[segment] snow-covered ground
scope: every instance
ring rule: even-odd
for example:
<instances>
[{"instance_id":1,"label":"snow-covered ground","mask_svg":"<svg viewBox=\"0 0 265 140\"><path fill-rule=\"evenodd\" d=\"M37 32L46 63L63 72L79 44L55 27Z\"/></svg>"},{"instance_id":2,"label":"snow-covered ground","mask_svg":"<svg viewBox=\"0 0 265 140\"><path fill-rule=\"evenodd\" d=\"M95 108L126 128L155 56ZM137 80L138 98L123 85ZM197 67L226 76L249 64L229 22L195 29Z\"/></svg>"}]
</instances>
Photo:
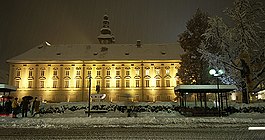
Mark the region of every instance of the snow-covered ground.
<instances>
[{"instance_id":1,"label":"snow-covered ground","mask_svg":"<svg viewBox=\"0 0 265 140\"><path fill-rule=\"evenodd\" d=\"M83 127L165 127L188 128L201 128L208 127L212 128L221 127L239 127L260 126L265 126L265 113L236 113L232 114L227 117L185 117L175 111L170 112L160 111L156 113L154 112L147 112L137 113L137 117L127 117L127 113L122 113L118 111L110 111L107 113L92 113L89 118L85 113L85 109L73 111L67 110L63 113L49 113L34 117L21 118L20 114L17 118L13 118L5 116L0 117L0 128L8 127L37 128L60 128ZM73 106L77 106L81 107L87 105L87 103L54 103L52 104L45 104L45 108L51 107ZM151 103L139 104L142 105L158 106L161 105L166 106L170 106L175 103ZM263 106L262 102L261 104L251 104L249 105L235 104L233 105L239 107L254 106ZM109 105L109 103L97 103L100 105Z\"/></svg>"}]
</instances>

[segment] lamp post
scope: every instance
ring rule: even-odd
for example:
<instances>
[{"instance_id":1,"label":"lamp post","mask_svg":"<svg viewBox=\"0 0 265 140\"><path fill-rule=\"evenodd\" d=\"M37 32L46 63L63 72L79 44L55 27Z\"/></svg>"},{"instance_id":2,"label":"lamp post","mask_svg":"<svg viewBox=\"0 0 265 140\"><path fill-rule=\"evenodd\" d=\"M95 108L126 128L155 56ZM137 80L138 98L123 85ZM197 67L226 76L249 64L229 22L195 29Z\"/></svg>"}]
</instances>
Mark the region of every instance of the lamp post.
<instances>
[{"instance_id":1,"label":"lamp post","mask_svg":"<svg viewBox=\"0 0 265 140\"><path fill-rule=\"evenodd\" d=\"M89 75L89 87L88 100L88 117L90 117L90 107L91 93L91 75Z\"/></svg>"},{"instance_id":2,"label":"lamp post","mask_svg":"<svg viewBox=\"0 0 265 140\"><path fill-rule=\"evenodd\" d=\"M221 103L220 102L220 97L219 93L220 95L220 90L218 77L219 77L224 74L224 71L221 69L217 71L215 69L211 69L209 72L209 74L215 77L216 77L217 83L217 90L218 94L217 92L218 104L218 114L220 118L221 114L220 109L221 111L220 107Z\"/></svg>"}]
</instances>

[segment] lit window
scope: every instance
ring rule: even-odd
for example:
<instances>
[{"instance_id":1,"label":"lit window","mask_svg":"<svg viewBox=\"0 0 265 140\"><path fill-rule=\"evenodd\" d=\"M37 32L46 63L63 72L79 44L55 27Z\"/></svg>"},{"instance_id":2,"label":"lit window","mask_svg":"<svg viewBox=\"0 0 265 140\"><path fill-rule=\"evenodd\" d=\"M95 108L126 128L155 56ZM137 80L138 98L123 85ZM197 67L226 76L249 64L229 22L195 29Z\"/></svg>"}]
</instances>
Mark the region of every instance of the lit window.
<instances>
[{"instance_id":1,"label":"lit window","mask_svg":"<svg viewBox=\"0 0 265 140\"><path fill-rule=\"evenodd\" d=\"M33 81L28 81L28 88L32 88L33 86Z\"/></svg>"},{"instance_id":2,"label":"lit window","mask_svg":"<svg viewBox=\"0 0 265 140\"><path fill-rule=\"evenodd\" d=\"M149 69L146 69L146 75L149 75Z\"/></svg>"},{"instance_id":3,"label":"lit window","mask_svg":"<svg viewBox=\"0 0 265 140\"><path fill-rule=\"evenodd\" d=\"M126 76L129 76L130 75L130 71L126 71Z\"/></svg>"},{"instance_id":4,"label":"lit window","mask_svg":"<svg viewBox=\"0 0 265 140\"><path fill-rule=\"evenodd\" d=\"M40 81L40 88L44 88L44 81Z\"/></svg>"},{"instance_id":5,"label":"lit window","mask_svg":"<svg viewBox=\"0 0 265 140\"><path fill-rule=\"evenodd\" d=\"M91 71L87 71L88 76L89 76L93 75L91 73Z\"/></svg>"},{"instance_id":6,"label":"lit window","mask_svg":"<svg viewBox=\"0 0 265 140\"><path fill-rule=\"evenodd\" d=\"M126 84L125 82L126 86L125 84L126 87L130 87L130 80L126 80Z\"/></svg>"},{"instance_id":7,"label":"lit window","mask_svg":"<svg viewBox=\"0 0 265 140\"><path fill-rule=\"evenodd\" d=\"M120 76L120 71L116 71L116 76Z\"/></svg>"},{"instance_id":8,"label":"lit window","mask_svg":"<svg viewBox=\"0 0 265 140\"><path fill-rule=\"evenodd\" d=\"M15 87L19 88L20 81L15 81Z\"/></svg>"},{"instance_id":9,"label":"lit window","mask_svg":"<svg viewBox=\"0 0 265 140\"><path fill-rule=\"evenodd\" d=\"M20 70L17 70L16 72L16 76L19 77L20 77Z\"/></svg>"},{"instance_id":10,"label":"lit window","mask_svg":"<svg viewBox=\"0 0 265 140\"><path fill-rule=\"evenodd\" d=\"M106 80L106 88L110 88L110 80Z\"/></svg>"},{"instance_id":11,"label":"lit window","mask_svg":"<svg viewBox=\"0 0 265 140\"><path fill-rule=\"evenodd\" d=\"M65 88L69 88L69 81L67 80L65 81L64 82L64 86Z\"/></svg>"},{"instance_id":12,"label":"lit window","mask_svg":"<svg viewBox=\"0 0 265 140\"><path fill-rule=\"evenodd\" d=\"M57 76L58 72L57 70L54 70L53 73L54 76Z\"/></svg>"},{"instance_id":13,"label":"lit window","mask_svg":"<svg viewBox=\"0 0 265 140\"><path fill-rule=\"evenodd\" d=\"M99 71L97 71L97 76L100 76L101 74L101 72Z\"/></svg>"},{"instance_id":14,"label":"lit window","mask_svg":"<svg viewBox=\"0 0 265 140\"><path fill-rule=\"evenodd\" d=\"M107 76L110 76L110 71L108 69L107 74Z\"/></svg>"},{"instance_id":15,"label":"lit window","mask_svg":"<svg viewBox=\"0 0 265 140\"><path fill-rule=\"evenodd\" d=\"M80 88L80 79L77 79L76 82L76 88Z\"/></svg>"},{"instance_id":16,"label":"lit window","mask_svg":"<svg viewBox=\"0 0 265 140\"><path fill-rule=\"evenodd\" d=\"M166 75L169 75L170 74L170 70L168 69L166 69Z\"/></svg>"},{"instance_id":17,"label":"lit window","mask_svg":"<svg viewBox=\"0 0 265 140\"><path fill-rule=\"evenodd\" d=\"M166 87L170 87L170 80L166 80Z\"/></svg>"},{"instance_id":18,"label":"lit window","mask_svg":"<svg viewBox=\"0 0 265 140\"><path fill-rule=\"evenodd\" d=\"M140 74L140 73L139 69L136 69L136 76L139 76Z\"/></svg>"},{"instance_id":19,"label":"lit window","mask_svg":"<svg viewBox=\"0 0 265 140\"><path fill-rule=\"evenodd\" d=\"M140 83L140 80L136 80L135 83L136 81L136 87L139 87Z\"/></svg>"},{"instance_id":20,"label":"lit window","mask_svg":"<svg viewBox=\"0 0 265 140\"><path fill-rule=\"evenodd\" d=\"M33 71L31 69L29 72L29 77L33 77Z\"/></svg>"},{"instance_id":21,"label":"lit window","mask_svg":"<svg viewBox=\"0 0 265 140\"><path fill-rule=\"evenodd\" d=\"M167 96L167 100L171 100L171 96Z\"/></svg>"},{"instance_id":22,"label":"lit window","mask_svg":"<svg viewBox=\"0 0 265 140\"><path fill-rule=\"evenodd\" d=\"M69 77L70 73L70 71L68 70L65 71L65 76L68 77Z\"/></svg>"},{"instance_id":23,"label":"lit window","mask_svg":"<svg viewBox=\"0 0 265 140\"><path fill-rule=\"evenodd\" d=\"M158 69L156 69L156 75L160 75L160 70Z\"/></svg>"},{"instance_id":24,"label":"lit window","mask_svg":"<svg viewBox=\"0 0 265 140\"><path fill-rule=\"evenodd\" d=\"M156 87L160 87L160 80L156 80Z\"/></svg>"},{"instance_id":25,"label":"lit window","mask_svg":"<svg viewBox=\"0 0 265 140\"><path fill-rule=\"evenodd\" d=\"M101 83L100 80L97 80L97 85L99 85L100 87Z\"/></svg>"},{"instance_id":26,"label":"lit window","mask_svg":"<svg viewBox=\"0 0 265 140\"><path fill-rule=\"evenodd\" d=\"M116 87L119 88L120 86L120 80L116 80Z\"/></svg>"},{"instance_id":27,"label":"lit window","mask_svg":"<svg viewBox=\"0 0 265 140\"><path fill-rule=\"evenodd\" d=\"M79 70L77 70L76 73L77 76L80 76L81 75L81 71Z\"/></svg>"},{"instance_id":28,"label":"lit window","mask_svg":"<svg viewBox=\"0 0 265 140\"><path fill-rule=\"evenodd\" d=\"M149 87L149 80L145 80L145 83L146 87Z\"/></svg>"},{"instance_id":29,"label":"lit window","mask_svg":"<svg viewBox=\"0 0 265 140\"><path fill-rule=\"evenodd\" d=\"M45 73L45 71L43 70L41 70L40 75L42 77L44 77Z\"/></svg>"},{"instance_id":30,"label":"lit window","mask_svg":"<svg viewBox=\"0 0 265 140\"><path fill-rule=\"evenodd\" d=\"M53 81L53 88L57 88L58 81L54 80L56 81Z\"/></svg>"}]
</instances>

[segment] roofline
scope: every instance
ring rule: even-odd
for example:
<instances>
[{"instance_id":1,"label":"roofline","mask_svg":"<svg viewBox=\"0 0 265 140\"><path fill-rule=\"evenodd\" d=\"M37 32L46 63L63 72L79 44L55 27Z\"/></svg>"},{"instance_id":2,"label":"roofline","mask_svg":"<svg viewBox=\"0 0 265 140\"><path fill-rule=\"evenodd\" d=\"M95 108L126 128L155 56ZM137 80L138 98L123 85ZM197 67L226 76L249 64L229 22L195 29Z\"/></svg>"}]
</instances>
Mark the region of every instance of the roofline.
<instances>
[{"instance_id":1,"label":"roofline","mask_svg":"<svg viewBox=\"0 0 265 140\"><path fill-rule=\"evenodd\" d=\"M194 93L212 93L210 92L214 93L223 92L228 92L236 90L238 88L234 85L179 85L174 88L174 89L175 92L179 92L183 93L187 92Z\"/></svg>"},{"instance_id":2,"label":"roofline","mask_svg":"<svg viewBox=\"0 0 265 140\"><path fill-rule=\"evenodd\" d=\"M7 60L6 62L11 64L68 64L77 63L81 64L86 63L103 63L101 62L108 63L152 63L158 63L167 61L168 62L175 63L179 63L182 61L180 60L83 60L67 61L62 60L54 61L55 60L49 61L39 61L19 60Z\"/></svg>"},{"instance_id":3,"label":"roofline","mask_svg":"<svg viewBox=\"0 0 265 140\"><path fill-rule=\"evenodd\" d=\"M0 84L0 88L1 92L3 89L7 91L16 91L17 89L17 87L5 84Z\"/></svg>"}]
</instances>

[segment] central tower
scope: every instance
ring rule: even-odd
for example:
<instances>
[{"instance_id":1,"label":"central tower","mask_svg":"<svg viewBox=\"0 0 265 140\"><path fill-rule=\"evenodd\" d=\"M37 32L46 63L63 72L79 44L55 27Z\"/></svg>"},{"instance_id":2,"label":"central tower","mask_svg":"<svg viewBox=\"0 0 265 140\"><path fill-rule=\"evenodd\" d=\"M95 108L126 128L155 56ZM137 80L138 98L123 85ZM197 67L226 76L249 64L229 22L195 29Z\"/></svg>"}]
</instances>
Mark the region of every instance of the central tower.
<instances>
[{"instance_id":1,"label":"central tower","mask_svg":"<svg viewBox=\"0 0 265 140\"><path fill-rule=\"evenodd\" d=\"M100 44L111 44L115 43L115 38L113 34L111 33L111 29L109 27L109 22L110 24L109 18L107 14L106 13L103 17L103 26L100 31L100 35L97 37L99 41Z\"/></svg>"}]
</instances>

